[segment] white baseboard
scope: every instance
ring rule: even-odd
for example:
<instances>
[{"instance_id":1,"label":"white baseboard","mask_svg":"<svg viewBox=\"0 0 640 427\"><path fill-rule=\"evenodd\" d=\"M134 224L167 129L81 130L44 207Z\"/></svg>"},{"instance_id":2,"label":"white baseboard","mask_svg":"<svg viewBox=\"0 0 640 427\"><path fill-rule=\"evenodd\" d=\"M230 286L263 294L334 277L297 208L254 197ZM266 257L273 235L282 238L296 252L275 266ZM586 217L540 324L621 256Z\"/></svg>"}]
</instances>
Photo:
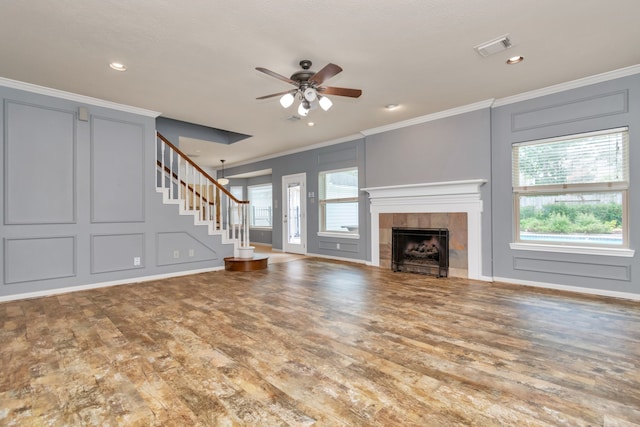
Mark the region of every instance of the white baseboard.
<instances>
[{"instance_id":1,"label":"white baseboard","mask_svg":"<svg viewBox=\"0 0 640 427\"><path fill-rule=\"evenodd\" d=\"M350 262L359 264L370 265L370 261L356 259L340 257L326 255L314 253L307 253L306 256L313 257L328 259L340 261Z\"/></svg>"},{"instance_id":2,"label":"white baseboard","mask_svg":"<svg viewBox=\"0 0 640 427\"><path fill-rule=\"evenodd\" d=\"M4 296L0 296L0 302L4 302L50 296L67 293L120 285L140 283L150 281L202 273L216 271L224 270L224 266L194 270L139 277L114 281L104 282L61 288L39 291Z\"/></svg>"},{"instance_id":3,"label":"white baseboard","mask_svg":"<svg viewBox=\"0 0 640 427\"><path fill-rule=\"evenodd\" d=\"M640 301L640 294L629 293L627 292L611 291L600 289L587 288L574 286L554 284L550 283L530 281L499 277L494 277L492 281L501 282L527 286L566 291L594 295L612 297L638 301Z\"/></svg>"}]
</instances>

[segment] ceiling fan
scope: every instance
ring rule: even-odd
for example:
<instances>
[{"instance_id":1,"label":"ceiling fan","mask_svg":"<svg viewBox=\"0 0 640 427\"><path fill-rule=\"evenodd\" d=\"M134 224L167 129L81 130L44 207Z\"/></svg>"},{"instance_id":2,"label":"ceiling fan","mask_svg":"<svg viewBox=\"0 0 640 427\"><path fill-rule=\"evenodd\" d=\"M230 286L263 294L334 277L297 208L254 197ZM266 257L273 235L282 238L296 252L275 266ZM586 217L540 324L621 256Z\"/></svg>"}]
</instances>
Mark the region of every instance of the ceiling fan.
<instances>
[{"instance_id":1,"label":"ceiling fan","mask_svg":"<svg viewBox=\"0 0 640 427\"><path fill-rule=\"evenodd\" d=\"M325 86L321 86L325 81L341 72L342 68L335 64L329 63L319 71L315 72L310 70L312 63L310 60L303 60L299 63L302 69L297 71L288 78L277 73L262 67L256 67L257 70L287 83L294 85L297 88L282 92L255 98L259 100L283 95L280 100L282 107L287 108L292 105L297 95L301 102L298 109L298 114L304 117L309 113L309 111L319 105L323 110L327 111L333 104L326 95L333 95L357 98L363 93L360 89L355 89Z\"/></svg>"}]
</instances>

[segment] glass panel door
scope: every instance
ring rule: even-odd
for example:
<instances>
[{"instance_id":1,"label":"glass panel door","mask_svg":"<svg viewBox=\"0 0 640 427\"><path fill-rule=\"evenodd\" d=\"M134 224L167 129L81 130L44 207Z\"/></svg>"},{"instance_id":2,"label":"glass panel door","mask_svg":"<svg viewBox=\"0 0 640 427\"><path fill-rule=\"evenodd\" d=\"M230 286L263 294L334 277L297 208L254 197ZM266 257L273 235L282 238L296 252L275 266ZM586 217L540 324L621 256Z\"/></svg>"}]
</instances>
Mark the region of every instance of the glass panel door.
<instances>
[{"instance_id":1,"label":"glass panel door","mask_svg":"<svg viewBox=\"0 0 640 427\"><path fill-rule=\"evenodd\" d=\"M306 205L305 200L306 174L297 174L283 177L283 210L283 252L306 254Z\"/></svg>"}]
</instances>

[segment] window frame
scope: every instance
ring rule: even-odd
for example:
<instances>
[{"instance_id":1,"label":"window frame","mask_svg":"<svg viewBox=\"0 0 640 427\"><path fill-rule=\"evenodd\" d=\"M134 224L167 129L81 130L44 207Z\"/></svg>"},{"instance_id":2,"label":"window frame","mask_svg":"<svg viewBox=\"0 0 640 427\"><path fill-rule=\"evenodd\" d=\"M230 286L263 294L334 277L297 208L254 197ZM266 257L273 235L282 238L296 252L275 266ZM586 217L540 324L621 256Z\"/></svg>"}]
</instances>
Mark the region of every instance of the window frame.
<instances>
[{"instance_id":1,"label":"window frame","mask_svg":"<svg viewBox=\"0 0 640 427\"><path fill-rule=\"evenodd\" d=\"M512 144L512 192L513 208L512 227L513 236L510 245L511 249L598 255L632 257L636 251L629 249L629 205L628 201L630 184L629 175L630 162L629 153L630 148L628 127L617 128L569 135L561 137L542 139ZM622 245L615 244L584 242L564 242L556 240L539 240L533 241L521 238L520 221L520 211L521 197L526 196L563 195L593 194L612 193L621 194L622 219L621 223L622 231ZM622 181L609 182L548 184L542 185L526 185L516 186L515 173L520 170L517 164L516 148L526 145L541 145L606 134L626 133L623 158L626 163L622 167L627 174Z\"/></svg>"},{"instance_id":2,"label":"window frame","mask_svg":"<svg viewBox=\"0 0 640 427\"><path fill-rule=\"evenodd\" d=\"M326 189L326 182L323 181L327 174L351 171L355 171L359 183L359 168L356 166L344 168L328 170L318 172L318 221L319 227L318 236L352 238L356 239L360 237L359 232L360 223L359 184L357 187L358 194L354 197L347 197L328 199L323 199L322 189ZM343 231L331 230L326 230L326 207L329 202L329 204L344 203L355 203L357 207L358 227L357 231L351 231L347 230Z\"/></svg>"},{"instance_id":3,"label":"window frame","mask_svg":"<svg viewBox=\"0 0 640 427\"><path fill-rule=\"evenodd\" d=\"M271 230L273 227L273 187L272 183L262 183L264 184L247 185L247 199L250 203L249 208L249 228L252 229ZM253 225L254 217L253 208L253 204L251 200L251 190L259 187L268 187L271 189L270 220L271 226L259 226Z\"/></svg>"}]
</instances>

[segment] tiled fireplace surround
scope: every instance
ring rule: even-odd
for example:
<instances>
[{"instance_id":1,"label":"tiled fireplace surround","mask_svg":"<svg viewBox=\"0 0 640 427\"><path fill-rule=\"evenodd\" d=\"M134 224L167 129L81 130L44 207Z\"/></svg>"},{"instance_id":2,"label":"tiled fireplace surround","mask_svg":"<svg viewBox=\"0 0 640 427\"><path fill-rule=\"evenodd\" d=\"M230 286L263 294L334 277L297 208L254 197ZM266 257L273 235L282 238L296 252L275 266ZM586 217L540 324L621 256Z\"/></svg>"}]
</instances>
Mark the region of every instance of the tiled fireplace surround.
<instances>
[{"instance_id":1,"label":"tiled fireplace surround","mask_svg":"<svg viewBox=\"0 0 640 427\"><path fill-rule=\"evenodd\" d=\"M449 232L449 277L468 277L467 248L467 213L380 213L379 218L379 265L383 268L387 267L391 268L392 252L392 227L425 228L447 228Z\"/></svg>"},{"instance_id":2,"label":"tiled fireplace surround","mask_svg":"<svg viewBox=\"0 0 640 427\"><path fill-rule=\"evenodd\" d=\"M481 266L481 224L482 202L480 195L480 187L486 180L459 181L370 188L362 189L369 193L371 204L371 264L385 268L391 268L391 227L434 228L448 228L450 235L449 245L450 253L450 277L466 277L474 279L482 279Z\"/></svg>"}]
</instances>

